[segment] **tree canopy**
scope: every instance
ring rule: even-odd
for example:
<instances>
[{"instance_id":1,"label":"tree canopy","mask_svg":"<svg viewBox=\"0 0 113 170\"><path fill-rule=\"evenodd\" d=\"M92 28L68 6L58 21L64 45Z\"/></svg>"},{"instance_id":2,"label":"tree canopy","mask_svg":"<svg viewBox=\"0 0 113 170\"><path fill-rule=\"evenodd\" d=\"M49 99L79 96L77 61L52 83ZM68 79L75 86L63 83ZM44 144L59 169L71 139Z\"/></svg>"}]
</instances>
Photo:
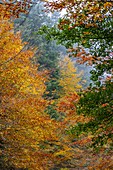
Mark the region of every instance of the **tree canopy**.
<instances>
[{"instance_id":1,"label":"tree canopy","mask_svg":"<svg viewBox=\"0 0 113 170\"><path fill-rule=\"evenodd\" d=\"M112 49L113 45L113 41L112 37L113 33L113 3L104 1L76 1L55 1L47 2L46 5L47 9L52 11L61 11L65 8L65 14L60 18L59 23L51 29L46 28L48 27L43 27L42 30L48 34L49 31L50 38L52 37L64 45L68 48L69 55L77 57L79 63L85 63L89 64L93 66L91 73L92 74L91 78L94 82L93 86L92 86L87 90L83 93L78 106L78 114L88 115L92 120L82 126L81 124L76 127L74 132L76 135L77 127L80 131L90 132L94 132L92 130L96 131L93 138L94 142L98 146L102 144L103 145L107 142L113 138L111 129L109 134L107 129L109 127L113 129L112 125L113 123L113 110L112 106L113 102L112 94L113 82L112 77L113 79L113 54ZM104 74L108 74L108 76L104 78Z\"/></svg>"},{"instance_id":2,"label":"tree canopy","mask_svg":"<svg viewBox=\"0 0 113 170\"><path fill-rule=\"evenodd\" d=\"M15 169L32 170L52 170L56 169L60 170L77 169L106 169L111 170L113 166L113 76L113 42L112 38L113 30L113 3L109 1L76 0L64 1L66 0L45 1L45 9L39 0L30 1L26 0L21 1L0 1L0 22L1 26L0 31L0 116L1 120L0 125L0 169L7 170ZM76 56L76 64L84 64L84 70L86 65L91 65L91 77L92 83L85 90L81 85L81 73L78 74L73 62ZM62 47L59 48L56 43L64 44L67 49L67 56L62 57L61 52ZM58 12L64 10L64 14L61 15L58 13L46 15L48 10L52 12ZM56 20L58 15L59 21Z\"/></svg>"}]
</instances>

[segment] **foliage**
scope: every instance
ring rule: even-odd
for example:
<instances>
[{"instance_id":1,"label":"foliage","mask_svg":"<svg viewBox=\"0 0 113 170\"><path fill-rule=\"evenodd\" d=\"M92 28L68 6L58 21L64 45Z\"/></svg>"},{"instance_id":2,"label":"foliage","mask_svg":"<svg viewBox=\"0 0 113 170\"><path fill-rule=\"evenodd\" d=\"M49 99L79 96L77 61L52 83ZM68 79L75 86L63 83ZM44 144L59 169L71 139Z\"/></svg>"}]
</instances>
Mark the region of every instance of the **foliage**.
<instances>
[{"instance_id":1,"label":"foliage","mask_svg":"<svg viewBox=\"0 0 113 170\"><path fill-rule=\"evenodd\" d=\"M45 78L46 73L42 72L37 72L37 66L34 66L29 59L33 56L33 52L25 49L21 51L23 48L23 44L21 43L20 34L14 34L13 31L7 31L7 36L1 39L0 45L1 51L0 70L1 78L0 82L1 100L1 105L0 109L1 113L1 138L3 142L3 148L2 150L4 162L9 165L22 168L39 169L44 168L42 169L47 169L44 164L49 159L50 153L47 158L44 153L40 150L39 143L46 140L56 140L57 138L55 131L57 126L44 112L47 105L47 103L42 97L43 94L46 88L44 83L46 79ZM2 25L1 26L1 35L5 28L9 29L14 26L7 21L1 20Z\"/></svg>"},{"instance_id":2,"label":"foliage","mask_svg":"<svg viewBox=\"0 0 113 170\"><path fill-rule=\"evenodd\" d=\"M47 3L47 8L50 8L50 10L61 10L65 8L66 12L59 22L59 23L58 27L53 27L50 31L51 36L53 35L56 40L57 38L59 42L65 44L69 49L70 45L72 47L75 43L80 46L79 48L74 49L72 48L71 52L72 52L76 55L80 50L79 56L76 57L81 57L82 54L84 54L83 55L82 60L86 62L86 58L87 56L87 60L92 60L92 62L96 64L96 68L100 70L101 67L101 74L106 70L102 71L102 68L106 66L102 64L104 64L106 61L108 66L106 69L108 72L113 67L112 62L112 58L110 58L110 57L112 50L112 33L113 35L112 29L113 23L112 14L113 16L112 10L113 4L110 2L102 1L94 1L96 2L88 1L74 1L70 1L70 3L62 1L54 2ZM81 53L84 51L81 49L81 45L86 48L90 48L86 53ZM92 59L90 55L89 57L89 50L90 50L92 57ZM45 29L46 34L50 30L46 30L46 26ZM107 60L103 58L108 57Z\"/></svg>"},{"instance_id":3,"label":"foliage","mask_svg":"<svg viewBox=\"0 0 113 170\"><path fill-rule=\"evenodd\" d=\"M46 39L44 35L40 35L39 32L40 27L44 24L48 25L50 28L57 20L58 14L52 14L50 18L50 16L45 14L44 11L45 10L43 5L44 4L40 2L34 6L27 17L27 19L25 14L23 14L19 17L20 18L15 20L15 30L21 30L22 34L22 40L28 42L27 46L28 48L32 47L36 49L33 59L34 64L35 63L39 63L39 64L38 70L48 70L49 79L45 82L46 86L46 90L44 93L43 97L46 99L50 100L54 100L59 98L59 92L61 89L61 85L60 87L58 79L59 81L60 74L58 66L58 64L60 56L60 51L62 50L60 46L56 45L55 41L47 40ZM54 105L50 104L47 108L46 111L51 117L56 119L58 118L58 114L55 109L55 103ZM25 21L22 25L21 23L25 20ZM26 28L27 26L27 30Z\"/></svg>"},{"instance_id":4,"label":"foliage","mask_svg":"<svg viewBox=\"0 0 113 170\"><path fill-rule=\"evenodd\" d=\"M0 82L0 114L1 120L0 155L2 155L1 161L3 165L2 168L17 169L36 169L40 170L57 169L112 169L113 152L109 149L112 149L113 119L113 97L112 93L113 89L112 74L112 41L110 37L112 32L110 29L112 28L112 5L110 2L90 1L60 1L48 2L48 7L61 10L65 7L67 9L67 13L61 21L57 29L52 28L51 32L59 41L63 42L69 46L78 43L80 47L72 47L68 49L70 55L76 55L80 63L94 64L95 68L92 72L92 79L96 82L95 85L90 87L83 92L79 92L80 96L77 93L81 87L79 85L79 79L75 69L70 59L66 57L61 64L61 68L60 72L57 66L55 53L51 50L45 56L45 60L40 60L43 69L38 65L34 65L32 57L37 50L33 52L26 43L22 43L19 32L15 34L13 24L10 22L13 17L17 17L22 11L18 11L21 6L21 2L0 2L0 7L1 11L0 20L1 25L0 34L0 54L1 58L0 63L0 73L1 77ZM45 48L42 54L46 54L47 50L54 46L47 45L49 41L46 42L41 40L42 36L38 42L37 46L43 41L41 49ZM31 8L25 5L30 5L33 3L27 1L23 1L23 12ZM101 76L106 72L111 74L104 80L104 84L101 83L102 78ZM92 149L86 147L90 144L100 150L97 154ZM33 40L28 42L32 44L31 46L34 48ZM49 115L45 111L47 108L51 114ZM47 82L48 77L48 73L50 73L49 81ZM47 66L50 72L46 71ZM30 39L34 40L34 36ZM86 47L90 47L89 51ZM46 83L48 84L46 90ZM25 35L30 35L29 33Z\"/></svg>"},{"instance_id":5,"label":"foliage","mask_svg":"<svg viewBox=\"0 0 113 170\"><path fill-rule=\"evenodd\" d=\"M86 63L94 66L92 72L91 70L92 77L91 77L95 84L95 88L92 87L82 95L84 96L80 100L78 107L78 114L88 115L92 119L87 123L78 125L78 126L71 129L75 129L73 133L79 130L79 134L83 131L88 132L93 132L94 137L93 140L94 145L98 147L105 144L107 141L112 140L112 129L110 133L106 132L108 127L112 127L112 99L111 95L112 91L112 78L113 74L112 70L113 66L113 59L112 50L113 42L112 38L113 30L112 32L113 22L113 10L112 12L113 6L112 2L100 1L58 1L54 2L52 1L47 3L46 7L52 11L60 11L65 8L65 13L63 17L59 20L59 24L51 29L48 30L46 26L43 28L46 33L48 32L53 38L58 40L58 42L63 44L67 47L70 54L77 57L80 63ZM105 73L110 75L106 78L111 82L106 82L104 75ZM104 78L104 87L102 84L103 80ZM73 45L77 45L74 48ZM107 102L104 100L108 100ZM106 90L102 89L105 88Z\"/></svg>"},{"instance_id":6,"label":"foliage","mask_svg":"<svg viewBox=\"0 0 113 170\"><path fill-rule=\"evenodd\" d=\"M41 169L46 170L51 168L55 164L59 164L63 161L71 160L72 155L71 151L71 147L67 145L67 140L62 138L62 129L64 129L64 126L61 128L61 123L51 119L45 112L49 102L42 97L46 89L45 83L48 76L48 72L41 71L37 71L38 66L33 65L31 61L32 61L33 51L27 50L25 44L22 44L20 37L20 33L14 34L13 28L13 24L10 23L10 21L1 19L1 30L0 34L2 35L5 29L7 28L4 38L3 36L0 43L1 52L0 69L1 78L0 82L1 100L1 104L0 108L1 112L0 118L1 117L1 153L3 161L1 162L8 168L13 167L27 169Z\"/></svg>"},{"instance_id":7,"label":"foliage","mask_svg":"<svg viewBox=\"0 0 113 170\"><path fill-rule=\"evenodd\" d=\"M9 19L13 17L13 18L17 17L15 18L19 17L20 12L21 13L27 13L32 5L33 5L31 1L27 0L20 2L22 1L12 1L2 0L4 1L0 1L0 12L1 10L0 18L2 17L4 19Z\"/></svg>"},{"instance_id":8,"label":"foliage","mask_svg":"<svg viewBox=\"0 0 113 170\"><path fill-rule=\"evenodd\" d=\"M75 68L73 63L69 57L65 57L64 59L60 61L60 72L61 76L59 80L59 84L63 87L62 90L62 92L61 93L65 95L70 93L74 93L80 90L81 89L80 80L80 72L77 76L76 72L77 72L76 68Z\"/></svg>"},{"instance_id":9,"label":"foliage","mask_svg":"<svg viewBox=\"0 0 113 170\"><path fill-rule=\"evenodd\" d=\"M19 31L18 30L22 32L22 40L29 43L27 45L28 49L30 47L36 48L36 50L34 58L35 62L37 62L40 64L39 69L41 70L47 68L45 69L51 70L52 68L56 68L56 64L58 61L59 54L58 53L58 48L55 43L56 42L51 41L47 41L44 36L45 35L39 35L38 32L39 28L44 24L46 24L50 27L53 21L50 20L50 17L43 12L44 10L43 4L40 2L33 7L32 8L28 16L24 15L26 14L21 14L21 16L17 19L15 21L15 31ZM27 26L27 30L26 28Z\"/></svg>"},{"instance_id":10,"label":"foliage","mask_svg":"<svg viewBox=\"0 0 113 170\"><path fill-rule=\"evenodd\" d=\"M59 94L62 88L62 87L59 82L60 76L61 76L60 73L59 68L57 69L52 71L48 82L46 82L46 87L47 85L46 89L46 93L45 91L44 97L48 98L49 99L58 99L60 96L60 94Z\"/></svg>"},{"instance_id":11,"label":"foliage","mask_svg":"<svg viewBox=\"0 0 113 170\"><path fill-rule=\"evenodd\" d=\"M83 124L78 123L78 125L73 127L71 130L72 133L79 134L83 131L86 133L91 133L93 137L92 140L91 146L95 147L97 149L104 145L108 147L110 145L112 145L113 135L113 126L112 128L113 120L113 114L112 116L113 110L113 97L112 95L113 87L112 83L108 82L107 82L106 86L102 86L99 88L94 87L90 92L90 88L88 91L89 92L84 92L84 93L80 99L79 104L78 102L77 108L78 114L82 114L81 113L85 116L88 116L90 121Z\"/></svg>"}]
</instances>

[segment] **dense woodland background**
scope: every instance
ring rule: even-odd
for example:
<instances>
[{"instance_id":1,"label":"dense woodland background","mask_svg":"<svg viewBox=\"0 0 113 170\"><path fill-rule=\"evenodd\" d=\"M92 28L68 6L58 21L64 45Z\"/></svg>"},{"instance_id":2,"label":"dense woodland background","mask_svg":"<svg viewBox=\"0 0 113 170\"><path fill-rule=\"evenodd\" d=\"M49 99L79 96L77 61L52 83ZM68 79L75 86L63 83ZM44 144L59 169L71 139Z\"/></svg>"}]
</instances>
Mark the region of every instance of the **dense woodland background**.
<instances>
[{"instance_id":1,"label":"dense woodland background","mask_svg":"<svg viewBox=\"0 0 113 170\"><path fill-rule=\"evenodd\" d=\"M0 141L0 169L3 170L82 170L109 170L113 169L113 5L112 1L84 0L79 1L75 0L65 1L66 0L46 1L37 0L7 1L0 0L0 7L0 73L0 128L1 132Z\"/></svg>"}]
</instances>

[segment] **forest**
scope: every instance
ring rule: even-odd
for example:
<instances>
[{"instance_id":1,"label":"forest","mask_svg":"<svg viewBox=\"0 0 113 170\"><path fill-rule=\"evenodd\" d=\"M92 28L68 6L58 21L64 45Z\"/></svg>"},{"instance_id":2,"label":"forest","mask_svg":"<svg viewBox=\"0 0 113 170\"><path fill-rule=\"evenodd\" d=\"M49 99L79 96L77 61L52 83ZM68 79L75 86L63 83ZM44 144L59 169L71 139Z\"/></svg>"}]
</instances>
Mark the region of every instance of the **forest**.
<instances>
[{"instance_id":1,"label":"forest","mask_svg":"<svg viewBox=\"0 0 113 170\"><path fill-rule=\"evenodd\" d=\"M113 1L85 0L0 0L0 170L113 170Z\"/></svg>"}]
</instances>

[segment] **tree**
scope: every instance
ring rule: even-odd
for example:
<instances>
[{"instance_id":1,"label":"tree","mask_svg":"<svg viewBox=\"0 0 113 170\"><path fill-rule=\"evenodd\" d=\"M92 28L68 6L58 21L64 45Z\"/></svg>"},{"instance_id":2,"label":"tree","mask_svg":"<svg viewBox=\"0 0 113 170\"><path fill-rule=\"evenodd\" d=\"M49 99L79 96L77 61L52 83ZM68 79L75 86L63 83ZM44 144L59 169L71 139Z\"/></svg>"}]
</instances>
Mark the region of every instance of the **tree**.
<instances>
[{"instance_id":1,"label":"tree","mask_svg":"<svg viewBox=\"0 0 113 170\"><path fill-rule=\"evenodd\" d=\"M57 20L56 15L52 15L51 17L43 12L44 11L44 7L43 3L40 2L34 6L30 12L29 15L24 23L24 24L21 25L22 21L24 21L26 17L25 13L21 15L20 18L15 20L15 29L17 30L21 30L22 34L22 40L28 42L27 47L29 48L31 47L36 48L36 51L33 59L35 60L33 61L40 64L38 68L40 70L48 69L50 77L48 82L46 82L46 86L47 86L46 92L44 95L45 98L48 98L53 99L58 98L58 92L60 89L60 87L58 83L59 76L59 72L58 63L60 56L60 47L56 45L55 41L47 41L44 35L39 35L38 32L41 26L44 24L48 25L49 27ZM27 28L27 29L24 28L28 27Z\"/></svg>"},{"instance_id":2,"label":"tree","mask_svg":"<svg viewBox=\"0 0 113 170\"><path fill-rule=\"evenodd\" d=\"M33 55L33 52L24 48L20 38L20 33L14 34L14 32L9 29L14 27L9 21L5 20L1 20L1 36L4 29L9 28L5 37L1 39L0 46L1 50L0 69L1 78L0 87L1 95L0 93L1 101L0 109L1 111L1 137L3 148L2 147L3 159L7 166L8 165L19 168L42 169L48 169L48 164L45 168L45 162L52 159L52 155L48 152L47 154L41 150L40 142L41 143L45 141L58 140L55 132L57 128L57 124L52 120L49 117L44 111L47 105L47 101L44 100L42 96L46 88L44 83L45 83L45 72L37 72L37 66L34 66L30 60Z\"/></svg>"},{"instance_id":3,"label":"tree","mask_svg":"<svg viewBox=\"0 0 113 170\"><path fill-rule=\"evenodd\" d=\"M58 103L62 100L62 101L67 97L72 96L78 92L81 88L82 86L80 84L80 74L76 74L76 70L73 63L69 57L66 57L60 61L59 62L59 71L56 76L59 76L57 82L53 79L52 81L53 81L51 84L51 80L48 84L46 92L48 97L49 95L50 99L52 99L51 105L48 106L48 111L47 111L51 116L52 118L56 118L56 119L61 121L63 117L63 116L59 111L57 108ZM57 88L56 90L56 83L58 83ZM49 92L48 94L47 89ZM49 90L50 87L51 90ZM57 90L57 94L56 92ZM52 86L53 85L55 86ZM50 93L51 92L53 93ZM51 97L52 96L54 97Z\"/></svg>"},{"instance_id":4,"label":"tree","mask_svg":"<svg viewBox=\"0 0 113 170\"><path fill-rule=\"evenodd\" d=\"M48 2L47 4L47 8L54 11L55 10L61 10L65 8L66 9L66 13L59 21L58 27L54 27L50 30L51 36L53 35L55 39L56 39L61 43L65 44L66 48L73 47L74 43L80 47L74 48L73 48L68 52L75 53L75 57L77 54L77 57L81 57L84 62L91 60L95 65L96 63L96 69L98 69L98 67L103 67L105 68L103 64L101 63L105 62L104 58L108 56L109 59L106 59L108 64L108 66L105 70L111 72L109 68L112 68L112 57L110 58L112 50L112 25L113 21L112 16L112 8L113 4L111 2L91 1L70 1L70 3L62 1L56 1L55 3L53 2ZM82 46L90 49L87 51L82 51L85 49L81 49L81 45ZM100 76L104 71L103 72L101 68L101 73L97 72ZM91 57L89 54L90 51ZM104 62L100 62L98 61L103 61ZM96 11L96 16L95 14Z\"/></svg>"},{"instance_id":5,"label":"tree","mask_svg":"<svg viewBox=\"0 0 113 170\"><path fill-rule=\"evenodd\" d=\"M37 62L40 64L39 68L40 70L45 69L49 69L47 70L51 71L57 67L57 65L60 53L59 47L56 45L55 41L48 41L46 40L44 35L39 35L38 32L41 26L45 24L51 27L51 26L57 19L57 18L52 20L51 18L55 18L54 15L51 17L50 16L45 14L44 11L44 7L43 3L39 1L31 10L27 17L27 19L25 14L22 14L19 18L15 20L15 31L19 30L20 31L22 32L22 40L26 42L28 42L28 48L31 47L35 48L37 49L35 53L35 62ZM21 23L25 20L25 21L22 25ZM27 28L27 29L24 28L28 27ZM25 19L26 17L26 21Z\"/></svg>"},{"instance_id":6,"label":"tree","mask_svg":"<svg viewBox=\"0 0 113 170\"><path fill-rule=\"evenodd\" d=\"M50 16L45 14L44 11L44 6L42 2L37 3L39 4L34 5L34 6L27 17L27 19L25 14L20 15L20 17L19 18L15 20L15 31L20 30L21 30L22 36L22 40L28 42L27 47L30 48L32 48L31 47L36 49L33 59L34 64L35 63L39 63L38 70L48 70L49 79L45 82L46 88L46 90L43 95L44 98L51 101L52 100L57 100L60 96L59 97L59 92L62 88L59 84L60 73L59 69L58 64L60 58L60 54L62 50L60 46L56 45L56 43L55 41L47 40L46 39L44 35L41 35L37 32L39 32L41 26L45 24L49 26L50 28L58 19L58 14L53 14ZM49 105L46 109L46 111L51 117L52 118L58 119L58 114L55 109L55 104L49 104ZM25 21L24 23L22 22ZM27 30L26 28L27 26Z\"/></svg>"},{"instance_id":7,"label":"tree","mask_svg":"<svg viewBox=\"0 0 113 170\"><path fill-rule=\"evenodd\" d=\"M75 68L73 63L69 57L65 57L60 63L60 68L61 76L59 82L59 84L63 87L62 90L63 95L65 95L71 93L75 93L80 90L81 86L79 83L80 83L80 74L78 75L75 73L77 72L76 68Z\"/></svg>"},{"instance_id":8,"label":"tree","mask_svg":"<svg viewBox=\"0 0 113 170\"><path fill-rule=\"evenodd\" d=\"M25 42L23 45L20 37L20 33L14 34L13 28L13 24L8 20L1 20L1 36L4 31L7 27L7 32L5 32L5 36L1 39L0 45L1 51L0 70L1 78L0 82L1 100L0 106L1 116L1 146L0 155L2 152L2 160L3 166L1 166L2 170L6 166L7 169L11 167L27 169L44 169L46 170L52 168L55 164L59 164L63 161L71 160L71 148L67 144L63 142L62 134L60 128L61 124L54 120L49 117L45 112L45 108L48 106L49 102L42 97L46 88L45 83L48 73L43 71L37 71L38 66L33 65L32 61L33 51L26 49Z\"/></svg>"},{"instance_id":9,"label":"tree","mask_svg":"<svg viewBox=\"0 0 113 170\"><path fill-rule=\"evenodd\" d=\"M1 15L1 38L0 47L1 51L0 70L1 77L0 88L1 92L0 97L1 103L0 107L2 124L1 122L1 146L3 157L4 162L9 165L22 168L37 169L43 169L47 170L56 165L56 168L66 167L67 166L72 169L71 162L76 159L73 169L77 164L79 158L80 162L80 168L86 168L85 164L90 162L83 162L83 167L81 164L81 154L86 160L89 154L89 150L82 152L80 146L90 143L97 147L104 144L105 148L109 151L109 145L112 144L112 97L112 91L113 89L111 77L107 77L107 80L104 85L92 87L88 89L83 93L81 93L81 98L75 93L70 94L68 95L65 89L66 96L61 97L58 101L57 110L65 114L64 118L59 122L52 119L44 112L47 107L52 101L47 101L42 97L45 91L45 83L47 75L46 72L37 70L37 66L33 66L31 57L33 53L29 48L29 50L22 44L19 33L14 34L13 29L13 25ZM106 168L112 169L112 155L106 156L100 160L100 156L103 155L103 149L99 156L96 155L99 161L94 165L95 160L93 155L91 168L101 169ZM85 56L86 52L81 46L76 50L79 58L83 61L90 62L94 61L96 66L98 66L94 59L91 55ZM105 60L101 59L99 64L107 64L107 70L111 72L111 64L112 59L110 59L111 55L111 50L109 56ZM69 80L72 84L71 78L66 80L66 76L62 74L65 78L65 82L64 87L69 86ZM86 138L79 141L74 138L78 135ZM69 64L69 70L71 70L73 75L73 66ZM71 86L70 91L74 93L74 86ZM102 72L98 72L101 76L105 68L104 66ZM74 48L70 48L71 52L73 52ZM73 143L69 143L71 139L73 139ZM91 136L91 138L88 138L87 133ZM104 49L101 54L105 54ZM101 70L99 66L97 72ZM76 108L78 113L79 115L76 114ZM93 124L96 126L92 128ZM64 73L62 68L61 72ZM93 140L92 142L92 135L93 134ZM98 74L96 76L97 79Z\"/></svg>"},{"instance_id":10,"label":"tree","mask_svg":"<svg viewBox=\"0 0 113 170\"><path fill-rule=\"evenodd\" d=\"M93 144L98 147L107 143L109 144L112 139L112 129L109 134L108 131L109 127L113 128L112 123L113 125L112 118L113 118L112 113L112 101L113 101L111 93L113 85L112 82L113 70L112 72L113 64L113 57L112 50L113 42L112 38L113 30L113 12L112 14L113 3L104 1L75 1L63 1L47 2L47 9L50 9L52 11L61 11L63 8L66 11L63 17L59 20L59 24L51 29L44 28L44 32L49 33L50 37L54 36L53 37L68 48L70 54L77 57L82 63L93 64L93 68L94 68L91 72L92 76L91 78L94 82L93 87L89 88L88 93L86 90L84 97L81 97L80 102L78 106L78 113L81 114L88 115L92 120L88 124L86 123L82 126L81 124L76 127L74 132L76 135L77 127L79 130L79 132L83 130L83 131L93 133L92 129L95 128L93 135L94 136L93 140ZM108 73L107 82L104 77L104 84L101 84L102 76L106 73ZM106 101L105 102L105 97L111 99ZM76 44L76 47L72 46ZM96 101L93 104L92 101ZM98 100L99 106L97 103ZM103 90L106 89L106 91ZM95 83L95 88L94 86Z\"/></svg>"}]
</instances>

